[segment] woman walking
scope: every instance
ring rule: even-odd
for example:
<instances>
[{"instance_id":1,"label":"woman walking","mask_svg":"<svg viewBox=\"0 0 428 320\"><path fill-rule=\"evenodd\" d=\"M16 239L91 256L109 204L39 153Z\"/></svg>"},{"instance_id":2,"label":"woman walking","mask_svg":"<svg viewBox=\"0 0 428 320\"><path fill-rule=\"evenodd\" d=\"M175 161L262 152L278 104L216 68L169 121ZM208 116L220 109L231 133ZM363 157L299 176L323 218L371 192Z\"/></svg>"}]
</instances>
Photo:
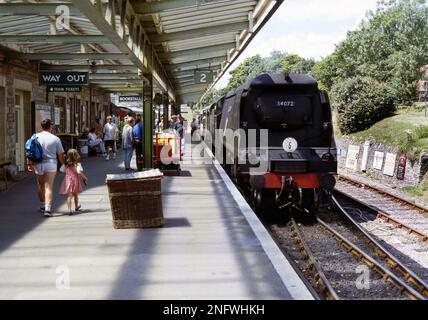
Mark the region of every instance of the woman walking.
<instances>
[{"instance_id":1,"label":"woman walking","mask_svg":"<svg viewBox=\"0 0 428 320\"><path fill-rule=\"evenodd\" d=\"M122 133L122 146L124 150L124 160L125 170L131 170L130 166L133 153L133 132L134 118L132 117L128 117Z\"/></svg>"}]
</instances>

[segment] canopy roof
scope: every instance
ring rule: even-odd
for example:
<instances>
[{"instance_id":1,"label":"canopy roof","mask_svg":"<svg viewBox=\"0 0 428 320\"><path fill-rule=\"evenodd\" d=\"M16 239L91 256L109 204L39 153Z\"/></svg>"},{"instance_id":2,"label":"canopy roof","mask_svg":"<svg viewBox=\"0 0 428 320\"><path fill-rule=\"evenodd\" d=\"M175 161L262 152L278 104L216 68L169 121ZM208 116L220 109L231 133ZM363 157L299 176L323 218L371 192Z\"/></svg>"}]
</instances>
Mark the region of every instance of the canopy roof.
<instances>
[{"instance_id":1,"label":"canopy roof","mask_svg":"<svg viewBox=\"0 0 428 320\"><path fill-rule=\"evenodd\" d=\"M178 103L197 102L207 89L219 79L281 4L283 0L109 0L34 1L11 1L0 3L0 45L19 52L18 57L26 60L41 61L40 70L63 70L90 71L90 82L111 92L142 92L143 82L152 74L156 91L169 94L170 99ZM214 81L209 83L195 83L195 70L213 72Z\"/></svg>"}]
</instances>

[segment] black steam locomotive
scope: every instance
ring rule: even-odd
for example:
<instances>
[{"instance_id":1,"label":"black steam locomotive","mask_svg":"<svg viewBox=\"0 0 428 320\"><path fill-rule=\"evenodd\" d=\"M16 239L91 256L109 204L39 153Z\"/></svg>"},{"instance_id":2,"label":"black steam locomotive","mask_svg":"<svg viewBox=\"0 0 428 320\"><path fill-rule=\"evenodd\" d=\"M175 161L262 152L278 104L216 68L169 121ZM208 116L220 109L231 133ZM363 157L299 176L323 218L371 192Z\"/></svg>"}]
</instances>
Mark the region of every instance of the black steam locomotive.
<instances>
[{"instance_id":1,"label":"black steam locomotive","mask_svg":"<svg viewBox=\"0 0 428 320\"><path fill-rule=\"evenodd\" d=\"M318 205L335 183L333 174L337 172L337 155L333 133L331 109L327 93L318 89L317 82L309 75L293 74L286 75L276 74L262 74L224 96L211 106L203 110L202 134L205 140L211 140L216 156L222 163L229 174L243 189L247 190L257 211L268 211L274 208L297 208L301 210L308 210Z\"/></svg>"}]
</instances>

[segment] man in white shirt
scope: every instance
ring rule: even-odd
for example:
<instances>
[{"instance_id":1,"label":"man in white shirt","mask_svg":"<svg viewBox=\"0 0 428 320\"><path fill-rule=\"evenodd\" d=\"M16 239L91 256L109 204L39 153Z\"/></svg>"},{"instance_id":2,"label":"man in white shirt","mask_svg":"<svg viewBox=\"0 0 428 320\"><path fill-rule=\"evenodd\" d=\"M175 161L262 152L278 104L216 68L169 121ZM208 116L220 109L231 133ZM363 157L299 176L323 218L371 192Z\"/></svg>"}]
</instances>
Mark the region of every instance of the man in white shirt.
<instances>
[{"instance_id":1,"label":"man in white shirt","mask_svg":"<svg viewBox=\"0 0 428 320\"><path fill-rule=\"evenodd\" d=\"M46 217L51 217L52 213L51 209L53 197L53 190L54 182L58 166L57 165L57 156L61 164L65 163L64 154L64 150L61 142L59 138L51 133L53 126L51 119L43 119L41 125L43 131L36 134L39 142L43 150L42 162L33 164L28 158L27 161L28 171L32 172L34 171L37 176L38 192L40 203L40 211L42 211Z\"/></svg>"},{"instance_id":2,"label":"man in white shirt","mask_svg":"<svg viewBox=\"0 0 428 320\"><path fill-rule=\"evenodd\" d=\"M107 118L107 122L104 127L103 131L104 135L104 143L106 151L106 160L109 160L110 151L113 151L113 159L116 159L116 147L115 142L117 139L118 134L118 130L115 124L112 123L112 118L113 117L109 116Z\"/></svg>"}]
</instances>

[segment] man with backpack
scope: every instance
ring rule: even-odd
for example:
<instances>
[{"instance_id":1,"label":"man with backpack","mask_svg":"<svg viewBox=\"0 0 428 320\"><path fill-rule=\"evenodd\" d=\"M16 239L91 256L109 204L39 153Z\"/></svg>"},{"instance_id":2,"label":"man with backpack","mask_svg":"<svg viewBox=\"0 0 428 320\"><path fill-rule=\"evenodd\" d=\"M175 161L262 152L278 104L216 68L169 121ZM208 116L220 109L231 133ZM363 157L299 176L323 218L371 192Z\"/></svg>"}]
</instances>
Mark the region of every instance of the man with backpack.
<instances>
[{"instance_id":1,"label":"man with backpack","mask_svg":"<svg viewBox=\"0 0 428 320\"><path fill-rule=\"evenodd\" d=\"M40 202L40 211L47 217L52 217L53 186L58 166L57 161L57 156L61 164L65 163L64 155L64 150L61 142L59 138L51 133L53 126L51 119L43 119L41 125L43 131L34 135L26 142L26 152L28 171L35 172L37 178L38 190L38 194Z\"/></svg>"}]
</instances>

